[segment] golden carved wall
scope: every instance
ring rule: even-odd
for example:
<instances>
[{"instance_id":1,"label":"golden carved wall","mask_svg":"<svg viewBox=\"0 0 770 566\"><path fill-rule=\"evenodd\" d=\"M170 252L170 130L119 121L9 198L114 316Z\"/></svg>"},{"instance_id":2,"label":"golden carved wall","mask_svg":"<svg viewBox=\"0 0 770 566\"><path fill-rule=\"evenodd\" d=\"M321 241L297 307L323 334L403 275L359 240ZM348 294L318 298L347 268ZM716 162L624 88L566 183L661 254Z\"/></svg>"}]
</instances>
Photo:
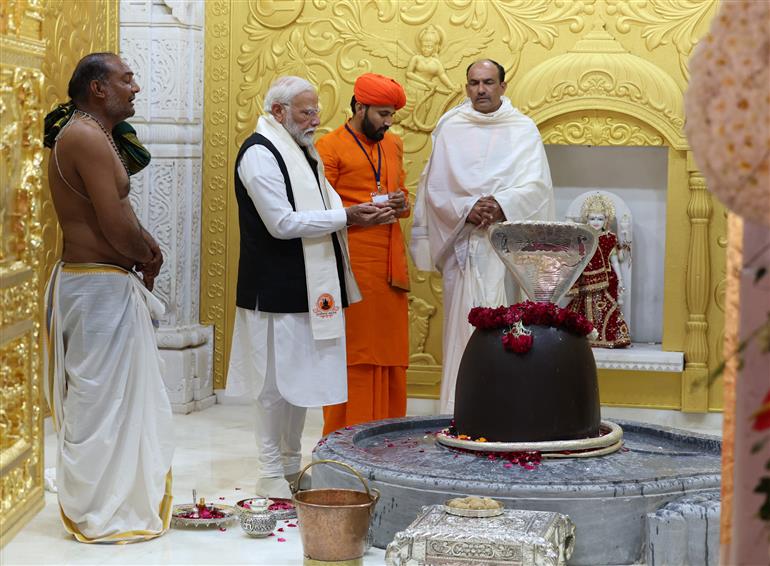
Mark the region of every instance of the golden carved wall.
<instances>
[{"instance_id":1,"label":"golden carved wall","mask_svg":"<svg viewBox=\"0 0 770 566\"><path fill-rule=\"evenodd\" d=\"M0 540L4 545L43 505L43 418L45 410L42 381L41 339L43 317L42 296L45 282L59 245L55 215L48 199L44 172L47 160L42 144L42 121L46 111L55 102L64 100L66 83L77 60L88 51L117 47L117 0L74 3L62 0L4 0L0 5L0 182Z\"/></svg>"},{"instance_id":2,"label":"golden carved wall","mask_svg":"<svg viewBox=\"0 0 770 566\"><path fill-rule=\"evenodd\" d=\"M725 224L723 209L713 202L690 156L682 128L684 121L682 95L688 80L687 59L717 8L715 0L576 0L561 2L546 0L327 1L207 1L206 32L204 181L201 320L215 325L215 387L224 387L233 320L238 253L238 223L231 168L239 145L253 129L267 87L275 77L285 74L302 75L318 86L322 109L320 134L335 128L345 119L354 80L361 72L374 71L395 77L406 86L408 104L398 114L393 130L404 138L408 190L413 191L430 149L429 136L439 116L464 98L465 67L479 57L492 57L506 67L511 100L537 123L547 144L668 146L668 178L663 349L685 352L686 367L682 375L601 371L602 402L613 404L673 408L696 411L721 408L721 383L707 389L707 373L720 359L724 312ZM441 365L441 284L439 275L412 271L409 396L436 397Z\"/></svg>"}]
</instances>

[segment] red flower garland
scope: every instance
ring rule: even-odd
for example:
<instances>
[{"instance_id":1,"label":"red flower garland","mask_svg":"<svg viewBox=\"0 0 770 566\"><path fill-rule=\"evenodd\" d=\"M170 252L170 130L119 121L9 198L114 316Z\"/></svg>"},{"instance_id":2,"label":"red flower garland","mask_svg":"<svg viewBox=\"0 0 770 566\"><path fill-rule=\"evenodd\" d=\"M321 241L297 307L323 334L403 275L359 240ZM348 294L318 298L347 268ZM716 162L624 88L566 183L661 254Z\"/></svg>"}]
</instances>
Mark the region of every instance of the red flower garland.
<instances>
[{"instance_id":1,"label":"red flower garland","mask_svg":"<svg viewBox=\"0 0 770 566\"><path fill-rule=\"evenodd\" d=\"M475 327L481 329L492 329L507 328L502 337L502 342L505 349L521 354L527 352L531 349L533 342L532 333L525 327L535 325L560 328L578 336L588 336L595 332L593 325L590 321L580 314L570 310L561 308L552 303L525 301L506 307L473 307L469 313L467 321Z\"/></svg>"}]
</instances>

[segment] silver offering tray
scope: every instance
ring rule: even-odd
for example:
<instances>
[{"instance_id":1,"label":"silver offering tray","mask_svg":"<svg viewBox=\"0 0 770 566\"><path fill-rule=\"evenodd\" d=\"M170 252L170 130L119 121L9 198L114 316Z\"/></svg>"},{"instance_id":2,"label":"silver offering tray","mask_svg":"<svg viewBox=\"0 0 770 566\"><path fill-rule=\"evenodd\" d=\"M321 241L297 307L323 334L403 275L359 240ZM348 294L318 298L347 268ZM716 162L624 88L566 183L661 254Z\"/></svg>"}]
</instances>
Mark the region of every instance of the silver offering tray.
<instances>
[{"instance_id":1,"label":"silver offering tray","mask_svg":"<svg viewBox=\"0 0 770 566\"><path fill-rule=\"evenodd\" d=\"M216 510L224 516L214 518L192 517L186 516L197 509L196 504L182 504L173 506L171 524L174 527L218 527L237 519L238 514L235 508L229 505L219 504L207 504L206 507L211 510Z\"/></svg>"},{"instance_id":2,"label":"silver offering tray","mask_svg":"<svg viewBox=\"0 0 770 566\"><path fill-rule=\"evenodd\" d=\"M490 227L488 233L492 246L531 301L557 303L573 285L593 256L598 244L598 234L587 225L571 222L503 222Z\"/></svg>"},{"instance_id":3,"label":"silver offering tray","mask_svg":"<svg viewBox=\"0 0 770 566\"><path fill-rule=\"evenodd\" d=\"M270 498L268 501L268 511L278 520L291 520L296 519L297 515L292 499L280 498ZM239 512L245 508L245 504L251 505L251 502L256 500L263 499L262 497L254 497L241 500L236 503L236 507ZM279 509L270 509L271 506L275 507L277 505L285 506L287 508Z\"/></svg>"}]
</instances>

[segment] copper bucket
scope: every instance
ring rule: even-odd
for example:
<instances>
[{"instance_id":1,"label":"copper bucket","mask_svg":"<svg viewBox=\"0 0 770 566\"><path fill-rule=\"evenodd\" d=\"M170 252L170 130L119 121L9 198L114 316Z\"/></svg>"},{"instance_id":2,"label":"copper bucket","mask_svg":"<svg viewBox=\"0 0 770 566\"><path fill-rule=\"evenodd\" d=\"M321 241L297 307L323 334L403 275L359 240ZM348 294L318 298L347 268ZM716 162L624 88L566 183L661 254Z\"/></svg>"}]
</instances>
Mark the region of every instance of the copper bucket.
<instances>
[{"instance_id":1,"label":"copper bucket","mask_svg":"<svg viewBox=\"0 0 770 566\"><path fill-rule=\"evenodd\" d=\"M369 488L366 481L357 471L347 464L333 460L318 460L307 465L290 485L297 514L306 563L310 561L332 562L353 561L361 558L365 551L365 543L372 513L380 495L377 490ZM305 472L315 464L333 464L346 468L360 480L364 487L365 491L332 488L299 490L300 481Z\"/></svg>"}]
</instances>

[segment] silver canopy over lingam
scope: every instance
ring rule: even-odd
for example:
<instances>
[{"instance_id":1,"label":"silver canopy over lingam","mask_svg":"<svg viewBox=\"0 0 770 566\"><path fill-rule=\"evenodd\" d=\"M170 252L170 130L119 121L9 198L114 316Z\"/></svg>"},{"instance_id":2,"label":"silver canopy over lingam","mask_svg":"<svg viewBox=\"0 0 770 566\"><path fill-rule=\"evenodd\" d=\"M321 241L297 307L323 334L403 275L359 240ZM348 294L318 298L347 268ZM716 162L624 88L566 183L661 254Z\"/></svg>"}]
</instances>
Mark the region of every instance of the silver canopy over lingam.
<instances>
[{"instance_id":1,"label":"silver canopy over lingam","mask_svg":"<svg viewBox=\"0 0 770 566\"><path fill-rule=\"evenodd\" d=\"M598 242L597 234L588 225L571 222L503 222L489 227L489 237L493 247L530 300L541 302L557 303L567 292L579 277L595 252Z\"/></svg>"}]
</instances>

